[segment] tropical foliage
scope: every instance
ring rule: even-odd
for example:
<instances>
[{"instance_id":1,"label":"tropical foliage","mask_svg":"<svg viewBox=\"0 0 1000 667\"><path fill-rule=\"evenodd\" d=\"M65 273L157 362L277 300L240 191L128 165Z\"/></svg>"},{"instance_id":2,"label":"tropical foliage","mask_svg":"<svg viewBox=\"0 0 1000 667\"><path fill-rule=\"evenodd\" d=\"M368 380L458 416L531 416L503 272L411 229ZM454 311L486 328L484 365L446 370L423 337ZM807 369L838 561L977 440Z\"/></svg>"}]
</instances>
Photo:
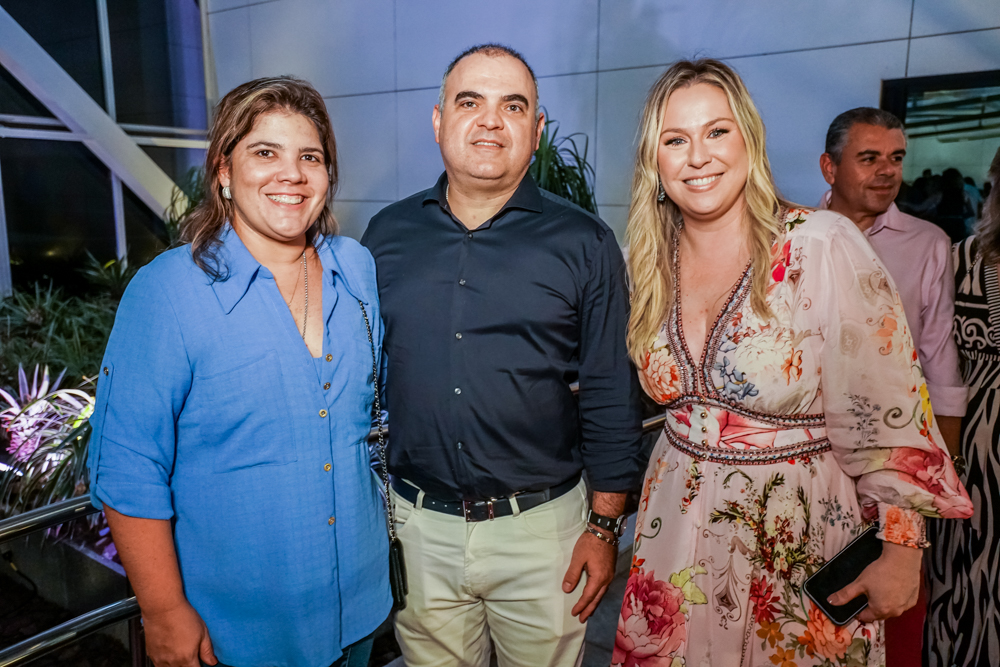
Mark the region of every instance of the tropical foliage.
<instances>
[{"instance_id":1,"label":"tropical foliage","mask_svg":"<svg viewBox=\"0 0 1000 667\"><path fill-rule=\"evenodd\" d=\"M50 380L49 369L36 366L30 384L22 366L18 370L18 389L15 395L0 388L0 397L6 404L0 415L0 427L6 435L8 459L4 472L0 477L0 514L12 514L84 493L87 488L86 449L90 431L88 419L93 410L94 400L85 390L60 388L64 375L60 374L54 381Z\"/></svg>"},{"instance_id":2,"label":"tropical foliage","mask_svg":"<svg viewBox=\"0 0 1000 667\"><path fill-rule=\"evenodd\" d=\"M63 369L67 380L77 383L96 374L114 320L118 299L109 289L84 297L68 295L61 289L50 284L46 287L36 283L32 290L16 290L0 303L0 387L18 387L17 366L32 368L41 365Z\"/></svg>"},{"instance_id":3,"label":"tropical foliage","mask_svg":"<svg viewBox=\"0 0 1000 667\"><path fill-rule=\"evenodd\" d=\"M587 160L589 145L589 138L584 133L576 133L563 137L558 137L558 121L546 120L539 146L535 153L529 172L539 187L568 200L586 210L596 214L597 208L593 187L594 168ZM582 141L582 152L577 141Z\"/></svg>"}]
</instances>

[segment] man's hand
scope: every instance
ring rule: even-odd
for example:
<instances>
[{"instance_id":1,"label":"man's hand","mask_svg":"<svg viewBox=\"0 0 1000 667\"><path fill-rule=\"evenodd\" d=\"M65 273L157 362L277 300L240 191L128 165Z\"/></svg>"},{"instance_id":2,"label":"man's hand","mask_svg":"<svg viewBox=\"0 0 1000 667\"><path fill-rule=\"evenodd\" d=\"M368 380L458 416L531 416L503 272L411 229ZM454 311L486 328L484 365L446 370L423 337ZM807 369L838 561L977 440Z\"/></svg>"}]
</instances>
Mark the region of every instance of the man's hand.
<instances>
[{"instance_id":1,"label":"man's hand","mask_svg":"<svg viewBox=\"0 0 1000 667\"><path fill-rule=\"evenodd\" d=\"M572 554L571 562L563 581L563 591L568 594L578 586L583 570L587 571L587 578L581 597L572 610L572 614L579 617L580 622L584 623L593 613L614 577L617 555L616 547L585 531L577 541Z\"/></svg>"},{"instance_id":2,"label":"man's hand","mask_svg":"<svg viewBox=\"0 0 1000 667\"><path fill-rule=\"evenodd\" d=\"M867 594L869 605L858 616L859 620L866 622L898 616L915 605L918 599L922 550L884 541L882 555L875 561L866 567L856 580L828 598L830 603L838 606L846 603L861 594Z\"/></svg>"},{"instance_id":3,"label":"man's hand","mask_svg":"<svg viewBox=\"0 0 1000 667\"><path fill-rule=\"evenodd\" d=\"M215 665L218 661L214 653L206 625L198 614L186 601L184 604L164 612L153 614L143 614L143 622L146 640L146 650L155 667L200 667L202 662L208 665Z\"/></svg>"}]
</instances>

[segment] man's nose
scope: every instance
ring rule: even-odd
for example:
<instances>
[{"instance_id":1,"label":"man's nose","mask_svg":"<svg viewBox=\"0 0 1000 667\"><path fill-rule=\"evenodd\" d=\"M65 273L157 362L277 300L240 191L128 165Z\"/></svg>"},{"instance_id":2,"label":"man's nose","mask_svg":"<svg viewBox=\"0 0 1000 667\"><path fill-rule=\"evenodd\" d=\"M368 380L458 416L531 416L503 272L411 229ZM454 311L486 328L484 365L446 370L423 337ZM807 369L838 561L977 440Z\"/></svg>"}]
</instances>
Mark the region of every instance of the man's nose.
<instances>
[{"instance_id":1,"label":"man's nose","mask_svg":"<svg viewBox=\"0 0 1000 667\"><path fill-rule=\"evenodd\" d=\"M479 124L487 129L500 129L503 125L503 118L499 110L489 105L482 106L482 111L479 117Z\"/></svg>"},{"instance_id":2,"label":"man's nose","mask_svg":"<svg viewBox=\"0 0 1000 667\"><path fill-rule=\"evenodd\" d=\"M902 167L901 163L895 162L889 159L879 159L876 166L877 173L881 175L891 175L898 171L900 171Z\"/></svg>"}]
</instances>

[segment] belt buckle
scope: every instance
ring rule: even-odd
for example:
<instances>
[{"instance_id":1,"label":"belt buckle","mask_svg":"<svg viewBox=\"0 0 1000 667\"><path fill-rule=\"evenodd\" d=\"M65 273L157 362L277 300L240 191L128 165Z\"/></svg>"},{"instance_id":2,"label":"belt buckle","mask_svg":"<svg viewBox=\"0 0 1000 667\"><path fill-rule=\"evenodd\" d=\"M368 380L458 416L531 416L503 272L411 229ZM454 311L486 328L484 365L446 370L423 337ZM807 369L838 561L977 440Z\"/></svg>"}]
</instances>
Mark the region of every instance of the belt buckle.
<instances>
[{"instance_id":1,"label":"belt buckle","mask_svg":"<svg viewBox=\"0 0 1000 667\"><path fill-rule=\"evenodd\" d=\"M466 522L477 522L486 520L493 521L495 517L493 503L495 499L491 498L486 501L474 501L462 500L462 504L463 512ZM487 516L483 518L478 518L473 516L473 509L485 504L487 511Z\"/></svg>"}]
</instances>

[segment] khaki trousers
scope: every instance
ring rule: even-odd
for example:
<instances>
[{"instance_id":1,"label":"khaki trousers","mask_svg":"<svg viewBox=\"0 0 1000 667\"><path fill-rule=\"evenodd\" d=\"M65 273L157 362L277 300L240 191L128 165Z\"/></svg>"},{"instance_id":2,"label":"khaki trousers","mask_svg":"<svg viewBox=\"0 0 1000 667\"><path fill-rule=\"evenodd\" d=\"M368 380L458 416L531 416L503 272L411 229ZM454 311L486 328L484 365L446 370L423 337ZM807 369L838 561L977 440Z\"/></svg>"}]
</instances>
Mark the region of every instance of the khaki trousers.
<instances>
[{"instance_id":1,"label":"khaki trousers","mask_svg":"<svg viewBox=\"0 0 1000 667\"><path fill-rule=\"evenodd\" d=\"M396 510L396 527L404 548L409 590L406 608L396 615L396 635L407 667L489 667L491 638L501 667L578 667L582 662L586 626L570 613L580 596L585 579L567 596L561 587L575 544L584 531L587 511L585 484L581 482L576 488L556 499L527 511L489 521L468 523L462 518L422 508L422 491L414 505L392 492Z\"/></svg>"}]
</instances>

